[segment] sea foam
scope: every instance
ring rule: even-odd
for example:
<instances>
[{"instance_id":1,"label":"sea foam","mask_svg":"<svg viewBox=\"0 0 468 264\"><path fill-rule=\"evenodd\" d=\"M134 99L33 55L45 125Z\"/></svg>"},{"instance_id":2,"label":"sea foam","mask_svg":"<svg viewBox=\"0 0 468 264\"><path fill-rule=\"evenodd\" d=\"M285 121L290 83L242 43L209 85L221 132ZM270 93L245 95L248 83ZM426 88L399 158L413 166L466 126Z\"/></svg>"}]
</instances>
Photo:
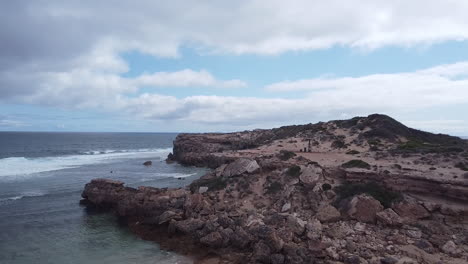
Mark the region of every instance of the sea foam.
<instances>
[{"instance_id":1,"label":"sea foam","mask_svg":"<svg viewBox=\"0 0 468 264\"><path fill-rule=\"evenodd\" d=\"M74 155L51 157L30 158L20 157L12 157L0 159L0 178L8 178L11 176L25 176L37 173L79 167L85 165L104 163L109 163L120 159L135 158L155 158L164 159L172 149L170 148L165 148L163 149L149 149L127 150L114 151L116 150L92 151L87 152L80 155Z\"/></svg>"}]
</instances>

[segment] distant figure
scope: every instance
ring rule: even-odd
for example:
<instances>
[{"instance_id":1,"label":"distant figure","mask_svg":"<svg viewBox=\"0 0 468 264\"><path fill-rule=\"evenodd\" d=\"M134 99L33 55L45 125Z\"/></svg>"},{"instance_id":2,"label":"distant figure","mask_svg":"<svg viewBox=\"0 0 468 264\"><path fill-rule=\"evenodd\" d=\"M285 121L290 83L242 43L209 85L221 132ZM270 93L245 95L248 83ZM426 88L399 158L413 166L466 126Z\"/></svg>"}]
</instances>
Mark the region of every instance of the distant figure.
<instances>
[{"instance_id":1,"label":"distant figure","mask_svg":"<svg viewBox=\"0 0 468 264\"><path fill-rule=\"evenodd\" d=\"M111 173L113 173L112 169L110 172Z\"/></svg>"},{"instance_id":2,"label":"distant figure","mask_svg":"<svg viewBox=\"0 0 468 264\"><path fill-rule=\"evenodd\" d=\"M145 166L151 166L152 165L152 161L147 161L142 164Z\"/></svg>"}]
</instances>

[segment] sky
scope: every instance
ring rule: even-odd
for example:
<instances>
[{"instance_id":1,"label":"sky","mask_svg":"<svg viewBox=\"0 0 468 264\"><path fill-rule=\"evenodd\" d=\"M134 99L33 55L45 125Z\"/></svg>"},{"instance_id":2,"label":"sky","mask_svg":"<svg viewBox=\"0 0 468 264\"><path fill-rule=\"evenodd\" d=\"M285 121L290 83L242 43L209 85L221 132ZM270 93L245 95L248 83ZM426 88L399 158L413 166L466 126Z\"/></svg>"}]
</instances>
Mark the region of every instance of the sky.
<instances>
[{"instance_id":1,"label":"sky","mask_svg":"<svg viewBox=\"0 0 468 264\"><path fill-rule=\"evenodd\" d=\"M0 2L0 131L212 132L235 131L349 118L377 113L387 114L409 126L428 131L463 136L468 136L468 18L468 0L425 0L399 1L375 0L319 1L301 0L281 1L277 0L221 1L143 0L139 1L105 0L95 1L20 0Z\"/></svg>"}]
</instances>

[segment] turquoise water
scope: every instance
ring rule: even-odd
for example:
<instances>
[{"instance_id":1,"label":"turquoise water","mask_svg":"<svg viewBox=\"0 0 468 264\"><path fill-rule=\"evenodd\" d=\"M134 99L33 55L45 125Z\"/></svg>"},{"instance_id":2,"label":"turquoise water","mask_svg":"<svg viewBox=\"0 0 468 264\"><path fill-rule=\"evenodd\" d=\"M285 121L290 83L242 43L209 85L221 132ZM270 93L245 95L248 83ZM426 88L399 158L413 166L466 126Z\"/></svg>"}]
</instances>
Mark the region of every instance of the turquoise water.
<instances>
[{"instance_id":1,"label":"turquoise water","mask_svg":"<svg viewBox=\"0 0 468 264\"><path fill-rule=\"evenodd\" d=\"M39 263L191 263L187 258L173 253L160 250L156 243L142 240L135 236L112 215L89 211L78 204L84 184L97 177L111 178L126 182L130 186L176 187L185 185L204 174L207 170L180 166L176 164L166 164L164 160L169 151L176 134L117 134L95 133L91 134L55 133L20 133L16 135L0 133L0 201L0 264ZM147 160L153 160L153 166L147 168L141 164Z\"/></svg>"}]
</instances>

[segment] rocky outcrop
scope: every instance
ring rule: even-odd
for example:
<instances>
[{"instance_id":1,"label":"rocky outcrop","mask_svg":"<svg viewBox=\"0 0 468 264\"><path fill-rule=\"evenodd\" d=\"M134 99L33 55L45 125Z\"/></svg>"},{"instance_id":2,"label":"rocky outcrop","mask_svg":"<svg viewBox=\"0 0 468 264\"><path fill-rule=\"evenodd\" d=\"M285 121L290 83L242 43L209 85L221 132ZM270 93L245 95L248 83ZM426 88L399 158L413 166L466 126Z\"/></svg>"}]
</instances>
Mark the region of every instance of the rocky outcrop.
<instances>
[{"instance_id":1,"label":"rocky outcrop","mask_svg":"<svg viewBox=\"0 0 468 264\"><path fill-rule=\"evenodd\" d=\"M222 134L181 134L175 139L173 153L168 156L168 161L176 161L185 165L204 166L214 169L185 188L175 189L161 189L148 187L128 188L121 182L105 179L96 179L86 185L82 195L85 205L113 211L128 223L131 229L144 238L155 240L164 245L165 240L171 240L175 246L168 249L191 248L186 253L200 252L221 259L220 263L368 263L463 263L468 261L467 232L468 213L463 204L468 200L468 183L458 176L458 171L445 163L457 164L450 159L462 160L465 154L455 151L445 155L401 156L400 149L411 147L406 136L413 136L422 141L434 151L437 143L445 147L439 150L447 151L456 142L461 143L452 137L418 132L380 114L363 118L289 127ZM357 158L367 163L369 168L342 168L341 164ZM437 199L421 201L413 194L438 195ZM390 195L388 189L403 193L398 199ZM455 199L461 203L448 204L447 198ZM420 170L415 166L423 161L426 167ZM441 176L442 170L451 177ZM396 163L402 159L404 166ZM333 142L340 142L339 149ZM371 186L368 182L380 183ZM446 162L439 166L437 162Z\"/></svg>"},{"instance_id":2,"label":"rocky outcrop","mask_svg":"<svg viewBox=\"0 0 468 264\"><path fill-rule=\"evenodd\" d=\"M238 176L244 173L252 173L260 169L260 167L256 161L251 159L241 158L240 158L224 167L224 169L220 172L222 177L226 177L227 178L231 177Z\"/></svg>"}]
</instances>

